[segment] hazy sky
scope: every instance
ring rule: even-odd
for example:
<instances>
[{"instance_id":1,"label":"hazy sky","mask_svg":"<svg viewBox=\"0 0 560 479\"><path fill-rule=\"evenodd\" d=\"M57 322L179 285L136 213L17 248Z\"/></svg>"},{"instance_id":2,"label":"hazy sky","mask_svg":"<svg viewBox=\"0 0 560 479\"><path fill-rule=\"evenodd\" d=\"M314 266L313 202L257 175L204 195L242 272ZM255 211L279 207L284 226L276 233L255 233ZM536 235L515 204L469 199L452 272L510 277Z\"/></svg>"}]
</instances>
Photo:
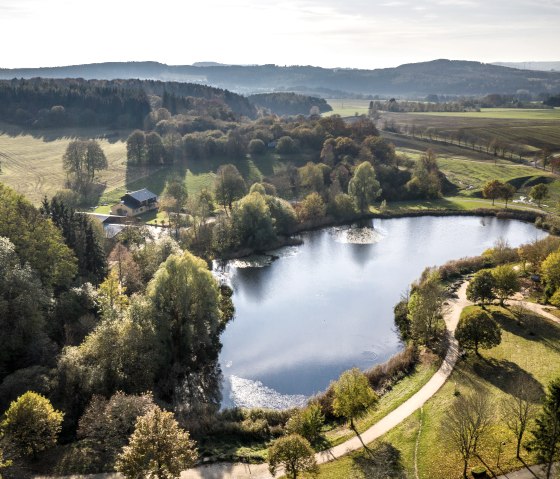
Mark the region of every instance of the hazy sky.
<instances>
[{"instance_id":1,"label":"hazy sky","mask_svg":"<svg viewBox=\"0 0 560 479\"><path fill-rule=\"evenodd\" d=\"M395 66L400 64L442 58L477 60L485 62L499 61L560 60L560 0L241 0L151 0L0 0L0 67L49 66L97 62L154 60L170 64L188 64L198 61L216 61L225 63L250 64L274 63L280 65L304 64L308 65L370 68Z\"/></svg>"}]
</instances>

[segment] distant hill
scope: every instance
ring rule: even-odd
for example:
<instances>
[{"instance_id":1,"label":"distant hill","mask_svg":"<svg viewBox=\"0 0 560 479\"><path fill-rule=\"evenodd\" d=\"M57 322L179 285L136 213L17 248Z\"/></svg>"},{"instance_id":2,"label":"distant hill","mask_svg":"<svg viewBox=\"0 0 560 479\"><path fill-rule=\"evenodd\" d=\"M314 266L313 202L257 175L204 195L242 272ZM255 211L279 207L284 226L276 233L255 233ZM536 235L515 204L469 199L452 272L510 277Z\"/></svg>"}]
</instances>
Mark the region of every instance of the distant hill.
<instances>
[{"instance_id":1,"label":"distant hill","mask_svg":"<svg viewBox=\"0 0 560 479\"><path fill-rule=\"evenodd\" d=\"M278 91L320 91L326 89L353 94L407 96L424 96L429 94L448 95L484 95L492 93L511 94L523 89L535 94L544 92L553 94L560 92L560 72L549 72L522 70L470 61L446 60L441 59L428 62L407 64L398 67L372 70L354 69L331 69L308 66L292 66L284 67L272 65L223 66L219 65L205 66L173 66L151 62L106 63L61 67L17 69L0 69L0 78L9 79L16 77L30 78L38 76L50 78L79 77L87 79L123 79L130 78L201 83L245 94Z\"/></svg>"},{"instance_id":2,"label":"distant hill","mask_svg":"<svg viewBox=\"0 0 560 479\"><path fill-rule=\"evenodd\" d=\"M494 62L493 65L505 66L505 67L521 69L527 70L542 71L553 71L560 72L560 61L545 62L533 61L529 61L527 62Z\"/></svg>"}]
</instances>

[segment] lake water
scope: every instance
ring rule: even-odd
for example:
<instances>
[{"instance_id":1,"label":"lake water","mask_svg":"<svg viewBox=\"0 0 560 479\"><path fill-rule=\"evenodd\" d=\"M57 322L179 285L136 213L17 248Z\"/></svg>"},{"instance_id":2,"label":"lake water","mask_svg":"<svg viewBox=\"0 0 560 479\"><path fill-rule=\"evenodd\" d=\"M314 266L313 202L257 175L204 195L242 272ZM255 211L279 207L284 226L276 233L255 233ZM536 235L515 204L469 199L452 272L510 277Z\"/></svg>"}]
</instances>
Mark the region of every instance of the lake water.
<instances>
[{"instance_id":1,"label":"lake water","mask_svg":"<svg viewBox=\"0 0 560 479\"><path fill-rule=\"evenodd\" d=\"M334 227L301 235L304 245L285 248L272 252L280 258L272 262L265 257L232 261L216 273L224 276L234 290L235 317L221 337L223 345L220 361L224 377L222 406L265 407L284 408L304 403L307 397L324 389L345 370L355 366L365 369L384 361L403 347L394 327L393 308L402 294L427 266L440 265L452 259L479 254L503 237L513 247L547 235L530 224L517 221L472 217L419 217L371 221L368 227Z\"/></svg>"}]
</instances>

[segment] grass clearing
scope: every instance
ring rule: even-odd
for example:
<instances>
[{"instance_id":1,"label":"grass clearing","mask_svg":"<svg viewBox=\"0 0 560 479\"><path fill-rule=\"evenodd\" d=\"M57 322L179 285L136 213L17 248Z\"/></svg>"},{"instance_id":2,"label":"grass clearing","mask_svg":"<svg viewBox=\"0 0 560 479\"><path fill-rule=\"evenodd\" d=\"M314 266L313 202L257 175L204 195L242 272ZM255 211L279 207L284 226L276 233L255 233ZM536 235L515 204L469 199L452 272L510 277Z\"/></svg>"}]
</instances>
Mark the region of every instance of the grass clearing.
<instances>
[{"instance_id":1,"label":"grass clearing","mask_svg":"<svg viewBox=\"0 0 560 479\"><path fill-rule=\"evenodd\" d=\"M343 117L365 114L367 114L369 106L370 100L351 99L326 99L327 103L334 109L332 111L324 113L323 116L328 116L336 114Z\"/></svg>"},{"instance_id":2,"label":"grass clearing","mask_svg":"<svg viewBox=\"0 0 560 479\"><path fill-rule=\"evenodd\" d=\"M0 181L11 187L28 198L33 204L39 204L44 195L51 196L58 190L64 188L66 175L62 167L62 157L69 143L73 140L80 138L97 138L108 159L109 169L99 172L100 181L106 184L109 189L118 186L127 175L126 158L126 145L124 140L120 137L108 139L103 138L105 131L93 129L72 129L50 130L44 133L34 132L15 131L0 125L0 159L2 166Z\"/></svg>"},{"instance_id":3,"label":"grass clearing","mask_svg":"<svg viewBox=\"0 0 560 479\"><path fill-rule=\"evenodd\" d=\"M560 374L560 325L532 313L521 318L508 309L493 306L489 308L502 328L502 341L500 345L489 350L483 350L481 356L469 355L466 359L459 361L449 380L424 407L423 422L419 440L418 467L420 479L458 479L462 477L462 464L459 456L442 432L441 425L457 391L463 394L476 389L484 389L490 396L491 403L495 406L495 418L499 419L501 401L516 393L513 380L522 377L542 391L551 380ZM520 468L524 465L515 458L515 439L505 427L497 421L481 444L478 451L484 462L498 474ZM414 449L420 423L417 412L372 445L382 441L388 441L399 450L405 470L411 474L414 470ZM321 467L320 478L349 477L361 477L352 472L359 452ZM523 449L522 456L527 463L534 463L535 457ZM470 467L481 465L479 459L472 459ZM500 453L499 468L495 467Z\"/></svg>"}]
</instances>

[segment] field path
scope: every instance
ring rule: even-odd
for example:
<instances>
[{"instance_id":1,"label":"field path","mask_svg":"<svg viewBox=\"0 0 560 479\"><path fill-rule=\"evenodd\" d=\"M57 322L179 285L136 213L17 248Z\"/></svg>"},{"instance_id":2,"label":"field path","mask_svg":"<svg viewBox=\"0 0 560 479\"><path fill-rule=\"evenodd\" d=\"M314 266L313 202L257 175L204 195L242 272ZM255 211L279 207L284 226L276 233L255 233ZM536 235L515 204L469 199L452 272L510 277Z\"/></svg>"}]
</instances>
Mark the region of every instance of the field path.
<instances>
[{"instance_id":1,"label":"field path","mask_svg":"<svg viewBox=\"0 0 560 479\"><path fill-rule=\"evenodd\" d=\"M467 281L461 285L457 293L457 298L448 301L449 306L445 316L449 345L445 358L441 366L428 382L415 394L397 408L360 435L366 444L378 438L399 424L423 406L443 385L451 374L458 358L459 352L458 344L454 336L462 309L471 304L466 298ZM273 476L269 473L267 464L252 465L237 463L217 463L186 470L181 475L181 479L272 479ZM328 462L362 448L362 444L356 436L328 450L320 452L315 455L316 459L319 464ZM108 473L104 474L65 476L65 479L121 479L120 474ZM41 476L34 479L46 479L46 476Z\"/></svg>"}]
</instances>

